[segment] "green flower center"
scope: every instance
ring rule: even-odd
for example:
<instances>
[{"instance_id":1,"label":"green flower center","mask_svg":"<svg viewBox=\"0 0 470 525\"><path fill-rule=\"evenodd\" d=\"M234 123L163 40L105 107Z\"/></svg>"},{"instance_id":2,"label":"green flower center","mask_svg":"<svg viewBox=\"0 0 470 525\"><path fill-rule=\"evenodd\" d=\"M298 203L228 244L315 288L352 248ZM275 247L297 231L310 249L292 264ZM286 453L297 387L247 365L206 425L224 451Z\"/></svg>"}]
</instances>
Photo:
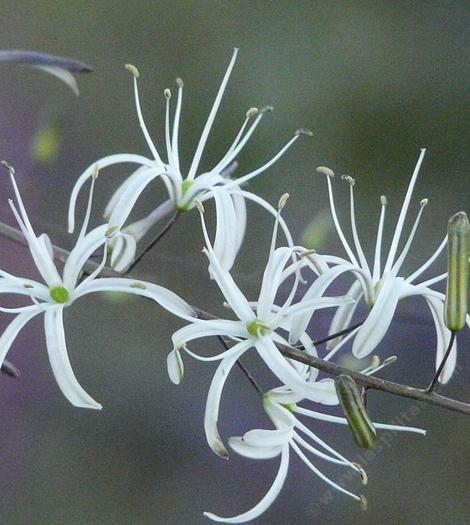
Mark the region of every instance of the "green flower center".
<instances>
[{"instance_id":1,"label":"green flower center","mask_svg":"<svg viewBox=\"0 0 470 525\"><path fill-rule=\"evenodd\" d=\"M62 304L66 303L69 299L69 293L67 289L65 287L61 286L54 286L49 289L49 293L54 302L61 304Z\"/></svg>"},{"instance_id":2,"label":"green flower center","mask_svg":"<svg viewBox=\"0 0 470 525\"><path fill-rule=\"evenodd\" d=\"M249 334L254 337L260 337L266 335L270 332L270 328L259 320L258 319L254 319L254 320L247 323L246 327Z\"/></svg>"},{"instance_id":3,"label":"green flower center","mask_svg":"<svg viewBox=\"0 0 470 525\"><path fill-rule=\"evenodd\" d=\"M182 182L181 187L181 194L182 200L192 185L193 185L194 181L186 179ZM179 213L183 213L187 212L191 204L191 200L185 204L181 205L177 204L175 204L175 208Z\"/></svg>"}]
</instances>

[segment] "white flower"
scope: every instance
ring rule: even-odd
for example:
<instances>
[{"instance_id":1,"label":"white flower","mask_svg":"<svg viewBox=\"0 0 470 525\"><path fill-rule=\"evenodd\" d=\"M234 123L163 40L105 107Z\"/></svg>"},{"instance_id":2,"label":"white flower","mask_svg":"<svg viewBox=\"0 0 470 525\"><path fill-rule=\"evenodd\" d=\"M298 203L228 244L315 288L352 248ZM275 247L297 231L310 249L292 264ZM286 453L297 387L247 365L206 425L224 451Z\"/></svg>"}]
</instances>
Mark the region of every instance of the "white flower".
<instances>
[{"instance_id":1,"label":"white flower","mask_svg":"<svg viewBox=\"0 0 470 525\"><path fill-rule=\"evenodd\" d=\"M298 138L301 133L310 133L306 130L299 130L273 158L258 168L236 179L231 179L230 175L236 166L235 160L249 140L268 109L251 108L246 114L241 127L232 144L216 165L206 172L198 173L200 161L215 118L235 62L238 50L235 49L196 148L190 167L186 175L181 170L179 155L179 131L183 90L183 82L178 78L178 93L173 125L170 130L170 90L165 90L166 105L165 136L167 160L163 160L148 131L142 115L138 89L139 71L133 66L125 66L133 73L136 107L140 125L153 158L132 154L118 154L105 157L96 162L100 169L116 164L129 163L139 166L120 186L110 200L104 215L111 225L126 221L140 195L153 180L160 179L167 190L169 199L158 206L147 216L123 229L124 241L113 241L113 249L119 252L118 261L112 260L113 267L122 271L134 257L136 244L152 226L173 211L180 213L194 208L196 199L201 202L214 197L217 211L217 227L215 249L225 267L230 270L244 236L246 221L245 199L252 200L273 214L277 213L267 202L242 188L250 180L263 172L273 165ZM72 192L69 211L69 232L74 230L76 200L82 186L91 175L94 169L91 165L78 179ZM224 230L224 242L219 241ZM286 236L288 231L282 222Z\"/></svg>"},{"instance_id":2,"label":"white flower","mask_svg":"<svg viewBox=\"0 0 470 525\"><path fill-rule=\"evenodd\" d=\"M9 167L18 207L10 200L10 205L27 242L31 255L44 283L29 279L15 276L0 269L0 294L18 294L30 298L32 304L17 308L8 308L0 307L0 311L19 314L9 324L0 338L0 363L2 363L21 329L36 315L44 313L44 326L47 349L52 370L58 385L67 399L75 406L100 410L101 405L94 400L79 384L72 370L67 353L62 312L78 298L90 293L102 291L115 291L128 293L150 298L171 312L186 318L194 314L191 308L173 292L155 284L122 278L96 278L106 262L106 246L109 236L113 234L105 224L85 234L89 215L90 200L82 230L78 240L65 262L61 276L54 263L51 243L46 235L36 236L28 217L13 174L13 169ZM80 280L83 267L91 255L100 247L104 247L104 257L99 267L84 279Z\"/></svg>"},{"instance_id":3,"label":"white flower","mask_svg":"<svg viewBox=\"0 0 470 525\"><path fill-rule=\"evenodd\" d=\"M282 306L274 305L279 286L284 280L284 271L293 254L293 249L284 247L275 249L275 244L278 221L276 219L269 258L264 272L258 300L254 303L249 302L235 283L229 272L222 267L210 242L201 209L201 217L206 246L205 252L209 260L213 276L230 308L237 317L236 320L221 319L207 320L194 319L192 323L175 332L172 338L174 348L168 359L168 367L170 378L176 383L180 382L183 372L183 364L179 350L183 349L195 358L206 361L221 361L215 373L208 394L205 417L205 429L208 442L215 453L223 457L227 457L227 452L218 434L217 424L221 393L230 370L239 358L250 348L255 348L260 357L279 380L304 398L330 404L338 403L332 380L314 382L316 374L309 375L305 370L309 368L284 358L277 348L276 343L288 344L286 340L275 330L287 328L291 316L313 308L317 309L341 305L351 300L343 297L331 298L327 297L313 298L301 304L292 304L297 287L298 273L288 297ZM228 350L212 357L201 357L190 351L186 346L190 341L210 336L222 336L233 340L236 344ZM315 352L313 346L306 341L307 337L304 333L303 340L306 347L310 346L309 351Z\"/></svg>"},{"instance_id":4,"label":"white flower","mask_svg":"<svg viewBox=\"0 0 470 525\"><path fill-rule=\"evenodd\" d=\"M444 324L444 294L431 289L430 286L446 277L446 273L419 283L415 282L434 262L446 246L446 236L432 256L423 264L407 277L401 276L400 271L414 239L427 199L421 200L418 213L409 235L400 253L398 249L413 191L425 153L422 149L406 193L395 229L388 255L384 265L381 264L382 238L387 201L385 195L381 197L381 211L378 228L373 266L367 262L357 230L355 219L354 196L354 180L350 177L342 177L350 184L350 210L353 247L347 240L340 225L336 212L333 195L332 182L333 172L326 168L319 168L320 172L325 174L327 179L332 216L339 237L348 256L348 259L324 256L324 260L333 265L332 268L319 277L302 299L307 301L310 295L318 296L336 279L346 272L352 272L356 280L347 293L357 300L338 308L330 327L330 335L348 327L360 299L363 298L371 310L365 322L343 339L337 338L329 342L328 347L331 351L328 357L332 356L350 339L355 336L351 352L357 357L362 358L370 354L383 339L393 319L398 302L404 298L412 296L422 296L426 301L431 311L435 325L437 339L436 354L436 369L440 364L449 342L451 333ZM440 378L441 382L448 382L455 368L457 351L455 343L451 355ZM309 320L308 314L298 317L291 342L304 330Z\"/></svg>"},{"instance_id":5,"label":"white flower","mask_svg":"<svg viewBox=\"0 0 470 525\"><path fill-rule=\"evenodd\" d=\"M257 429L251 430L242 437L233 437L229 439L229 445L240 455L254 459L269 459L279 456L281 457L279 469L274 481L267 493L251 510L230 518L224 518L208 512L204 513L207 517L218 522L233 523L243 523L255 519L268 509L280 493L288 471L291 450L302 460L305 465L324 481L335 489L366 505L366 497L357 495L345 489L333 481L324 474L312 463L307 454L312 455L335 464L351 468L359 474L364 485L367 484L367 475L361 466L348 460L318 436L296 417L297 414L318 420L342 424L348 424L344 418L324 414L297 406L300 399L285 388L272 390L263 397L263 404L266 412L275 426L275 430ZM375 423L376 428L405 431L426 434L422 429Z\"/></svg>"}]
</instances>

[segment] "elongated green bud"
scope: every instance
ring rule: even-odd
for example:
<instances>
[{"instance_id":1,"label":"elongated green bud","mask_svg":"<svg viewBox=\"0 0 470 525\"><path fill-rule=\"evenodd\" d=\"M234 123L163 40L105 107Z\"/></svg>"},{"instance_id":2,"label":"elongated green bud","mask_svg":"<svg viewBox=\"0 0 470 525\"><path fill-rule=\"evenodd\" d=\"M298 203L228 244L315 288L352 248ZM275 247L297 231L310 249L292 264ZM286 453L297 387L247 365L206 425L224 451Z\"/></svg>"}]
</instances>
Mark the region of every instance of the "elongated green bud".
<instances>
[{"instance_id":1,"label":"elongated green bud","mask_svg":"<svg viewBox=\"0 0 470 525\"><path fill-rule=\"evenodd\" d=\"M362 448L369 449L373 448L376 442L376 431L369 417L363 401L361 393L355 381L348 375L341 375L337 377L335 382L337 394L344 413L357 445Z\"/></svg>"},{"instance_id":2,"label":"elongated green bud","mask_svg":"<svg viewBox=\"0 0 470 525\"><path fill-rule=\"evenodd\" d=\"M468 280L470 248L470 224L465 212L458 212L450 218L448 225L448 271L445 308L445 323L449 330L456 332L460 330L464 327L468 310Z\"/></svg>"}]
</instances>

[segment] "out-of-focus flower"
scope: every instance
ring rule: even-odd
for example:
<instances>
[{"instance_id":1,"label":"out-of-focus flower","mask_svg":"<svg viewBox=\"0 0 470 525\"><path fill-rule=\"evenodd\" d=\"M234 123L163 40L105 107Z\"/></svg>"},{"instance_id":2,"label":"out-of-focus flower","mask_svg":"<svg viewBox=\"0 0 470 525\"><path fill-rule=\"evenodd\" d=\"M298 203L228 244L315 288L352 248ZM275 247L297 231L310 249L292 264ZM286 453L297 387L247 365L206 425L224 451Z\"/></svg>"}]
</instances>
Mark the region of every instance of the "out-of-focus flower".
<instances>
[{"instance_id":1,"label":"out-of-focus flower","mask_svg":"<svg viewBox=\"0 0 470 525\"><path fill-rule=\"evenodd\" d=\"M241 437L233 437L229 439L229 445L240 455L254 459L270 459L280 455L281 459L278 472L274 481L267 493L251 510L230 518L224 518L208 512L204 514L214 521L229 523L242 523L250 521L258 517L267 510L280 493L288 471L291 450L302 460L305 465L324 481L338 491L351 497L366 506L366 499L345 489L321 472L308 456L308 454L335 464L353 469L360 475L363 485L367 484L367 475L359 464L349 461L323 440L300 420L296 414L319 420L342 424L347 422L342 418L317 412L297 406L300 397L283 387L268 392L263 398L263 405L265 410L275 427L275 430L259 429L250 430ZM376 423L377 428L412 432L426 434L423 430L412 427L405 427Z\"/></svg>"},{"instance_id":2,"label":"out-of-focus flower","mask_svg":"<svg viewBox=\"0 0 470 525\"><path fill-rule=\"evenodd\" d=\"M295 364L281 355L275 343L287 344L286 339L275 330L288 328L291 317L306 310L317 309L337 306L350 301L348 297L316 297L300 304L293 304L299 278L298 274L287 298L281 306L277 306L275 302L279 287L283 281L283 273L292 256L294 249L285 247L275 248L278 220L275 224L269 257L263 276L260 292L256 302L250 303L236 284L228 271L222 267L209 240L201 208L201 219L206 245L205 252L209 260L213 276L229 307L238 318L234 320L223 319L205 320L194 319L192 323L175 332L172 338L174 348L167 359L170 378L176 383L180 382L183 372L183 365L180 353L181 348L197 359L208 361L221 361L214 375L208 394L205 417L205 429L208 442L215 453L223 457L227 457L227 452L220 438L217 428L217 423L221 394L226 380L233 365L249 348L255 348L260 357L278 379L302 397L320 402L331 404L338 403L333 382L329 380L315 382L316 374L310 377L303 365ZM222 336L234 341L235 345L221 354L209 357L202 357L191 352L186 345L193 340L210 336ZM308 351L315 352L312 344Z\"/></svg>"},{"instance_id":3,"label":"out-of-focus flower","mask_svg":"<svg viewBox=\"0 0 470 525\"><path fill-rule=\"evenodd\" d=\"M371 267L366 259L356 226L354 200L354 179L348 176L341 177L350 185L350 209L353 246L348 242L337 217L333 196L332 179L334 175L330 169L321 167L318 171L326 175L328 186L332 216L339 237L349 258L323 256L323 260L332 265L331 269L320 276L313 284L302 300L308 300L310 295L317 296L325 291L331 283L346 272L351 272L356 279L347 294L357 300L339 307L330 325L330 334L336 333L348 327L361 298L365 300L370 310L365 322L342 339L336 338L329 342L330 357L340 349L350 338L354 337L352 352L357 358L362 358L370 354L383 339L393 319L398 302L402 299L412 296L421 296L426 300L434 320L437 338L436 355L436 368L438 367L447 348L451 332L446 328L443 315L445 295L430 288L430 286L444 279L447 274L442 274L419 283L415 282L431 265L445 248L447 239L443 240L432 256L423 264L407 277L400 276L400 271L412 245L427 199L421 200L419 210L409 235L400 254L398 249L413 191L426 149L422 149L406 193L395 229L388 255L383 268L381 261L382 239L387 201L385 195L381 197L381 211L378 228L373 265ZM440 380L446 383L450 378L456 365L456 347L454 347ZM307 313L296 319L296 328L292 333L292 340L305 330L310 318Z\"/></svg>"},{"instance_id":4,"label":"out-of-focus flower","mask_svg":"<svg viewBox=\"0 0 470 525\"><path fill-rule=\"evenodd\" d=\"M235 49L198 143L188 173L184 174L181 169L179 155L179 131L183 92L183 81L177 79L178 93L172 130L170 124L170 101L172 97L170 89L164 91L166 102L165 137L167 161L163 160L147 129L141 110L138 87L139 71L132 65L125 66L133 74L136 106L140 125L153 158L132 154L118 154L105 157L96 162L100 169L116 164L129 163L139 166L120 186L110 200L104 214L106 220L113 225L125 215L126 220L140 195L153 180L160 179L168 192L168 200L158 206L144 218L122 229L124 239L121 243L116 236L112 249L124 253L117 256L121 263L112 265L121 272L124 268L123 260L127 263L134 258L136 244L148 231L155 224L172 211L182 213L194 208L196 201L202 202L214 198L216 206L217 226L214 248L222 265L227 269L231 268L244 236L246 221L245 199L253 201L275 215L275 209L261 198L243 189L244 185L273 165L302 134L310 134L309 130L298 130L273 158L261 166L236 179L230 177L236 166L236 159L246 145L269 108L252 108L247 111L241 127L229 149L209 171L200 173L200 161L239 51ZM73 231L76 200L82 186L92 173L94 166L90 166L79 178L72 192L69 213L69 231ZM287 236L288 231L283 222L280 222ZM225 242L219 240L223 234Z\"/></svg>"},{"instance_id":5,"label":"out-of-focus flower","mask_svg":"<svg viewBox=\"0 0 470 525\"><path fill-rule=\"evenodd\" d=\"M75 95L79 96L79 88L73 73L87 73L92 71L91 67L80 61L53 55L34 51L14 50L0 50L0 63L10 63L23 64L31 66L46 72L54 76L63 82L73 91Z\"/></svg>"},{"instance_id":6,"label":"out-of-focus flower","mask_svg":"<svg viewBox=\"0 0 470 525\"><path fill-rule=\"evenodd\" d=\"M17 294L29 298L33 304L15 308L0 307L0 311L17 314L0 337L0 363L2 363L18 334L25 324L38 314L44 314L44 326L47 349L52 370L58 385L65 396L72 404L78 407L97 409L102 407L79 384L73 372L67 353L63 321L63 310L80 297L90 293L104 291L118 291L150 298L172 313L186 318L194 314L192 309L174 293L155 284L122 278L97 278L106 261L106 244L113 233L105 224L86 233L91 199L87 211L79 239L66 260L62 275L60 275L53 260L52 246L48 237L44 235L36 236L27 214L15 180L13 169L4 163L9 168L17 204L10 200L10 205L20 228L24 235L34 262L45 283L16 276L0 269L0 294ZM95 251L104 246L104 255L101 263L95 271L81 281L81 275L84 265Z\"/></svg>"}]
</instances>

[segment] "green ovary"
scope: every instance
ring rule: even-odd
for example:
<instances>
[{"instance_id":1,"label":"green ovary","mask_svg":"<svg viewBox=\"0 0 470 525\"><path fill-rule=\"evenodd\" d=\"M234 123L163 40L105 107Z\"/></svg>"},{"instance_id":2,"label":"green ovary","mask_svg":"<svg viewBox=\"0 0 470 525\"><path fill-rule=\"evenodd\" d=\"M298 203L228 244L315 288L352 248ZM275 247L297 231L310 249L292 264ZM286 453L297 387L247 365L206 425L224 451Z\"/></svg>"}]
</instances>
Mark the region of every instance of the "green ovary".
<instances>
[{"instance_id":1,"label":"green ovary","mask_svg":"<svg viewBox=\"0 0 470 525\"><path fill-rule=\"evenodd\" d=\"M65 287L61 286L54 286L49 289L49 293L54 302L61 304L62 304L66 303L69 299L69 293L67 289Z\"/></svg>"},{"instance_id":2,"label":"green ovary","mask_svg":"<svg viewBox=\"0 0 470 525\"><path fill-rule=\"evenodd\" d=\"M254 337L258 337L263 336L269 333L269 327L257 319L254 319L254 320L248 323L247 323L246 327L249 334Z\"/></svg>"}]
</instances>

